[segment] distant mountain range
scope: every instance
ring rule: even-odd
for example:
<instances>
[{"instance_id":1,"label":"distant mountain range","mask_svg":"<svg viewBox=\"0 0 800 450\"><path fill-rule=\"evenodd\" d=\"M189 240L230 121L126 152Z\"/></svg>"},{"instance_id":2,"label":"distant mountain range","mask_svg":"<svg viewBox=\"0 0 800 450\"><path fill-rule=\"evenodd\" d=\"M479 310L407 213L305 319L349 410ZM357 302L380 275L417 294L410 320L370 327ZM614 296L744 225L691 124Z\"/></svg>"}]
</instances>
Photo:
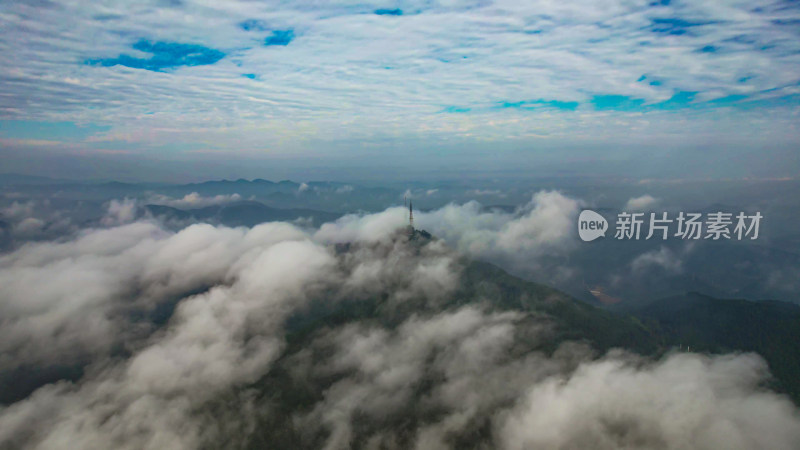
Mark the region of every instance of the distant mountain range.
<instances>
[{"instance_id":1,"label":"distant mountain range","mask_svg":"<svg viewBox=\"0 0 800 450\"><path fill-rule=\"evenodd\" d=\"M76 180L44 177L11 173L0 174L0 185L13 186L81 186L89 188L96 187L107 189L154 187L161 189L189 189L197 192L210 191L217 193L224 193L227 189L269 188L273 190L283 190L296 191L303 183L288 180L274 181L258 178L251 180L241 178L234 180L212 180L196 183L177 184L173 183L156 183L138 182L134 183L115 181L87 180ZM313 181L305 183L308 188L339 188L351 185L346 183L323 181Z\"/></svg>"},{"instance_id":2,"label":"distant mountain range","mask_svg":"<svg viewBox=\"0 0 800 450\"><path fill-rule=\"evenodd\" d=\"M142 199L146 199L154 193L176 198L180 198L193 193L206 197L210 196L238 194L243 199L256 200L277 208L295 208L299 206L310 209L328 211L378 210L402 201L402 189L389 189L381 187L364 187L348 183L325 181L311 181L303 183L289 180L275 181L260 179L217 180L185 184L153 183L130 183L115 181L86 181L55 179L14 174L0 174L0 193L4 190L33 197L51 197L56 191L61 198L88 201L100 201L116 198L132 197Z\"/></svg>"}]
</instances>

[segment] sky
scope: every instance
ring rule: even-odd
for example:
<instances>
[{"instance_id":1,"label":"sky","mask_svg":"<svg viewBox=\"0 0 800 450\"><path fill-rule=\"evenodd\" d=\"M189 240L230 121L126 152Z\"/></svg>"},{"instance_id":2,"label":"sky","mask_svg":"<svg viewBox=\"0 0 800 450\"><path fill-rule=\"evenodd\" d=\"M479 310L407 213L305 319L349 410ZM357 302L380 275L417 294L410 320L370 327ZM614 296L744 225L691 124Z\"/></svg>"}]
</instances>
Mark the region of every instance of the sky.
<instances>
[{"instance_id":1,"label":"sky","mask_svg":"<svg viewBox=\"0 0 800 450\"><path fill-rule=\"evenodd\" d=\"M465 171L548 171L571 166L615 175L653 165L672 178L689 169L695 177L788 177L800 171L800 25L800 3L789 1L533 1L489 0L342 2L294 1L189 1L95 2L43 0L0 4L0 156L6 171L50 176L162 181L243 176L325 177L404 176L395 169L422 168L432 174L456 175Z\"/></svg>"}]
</instances>

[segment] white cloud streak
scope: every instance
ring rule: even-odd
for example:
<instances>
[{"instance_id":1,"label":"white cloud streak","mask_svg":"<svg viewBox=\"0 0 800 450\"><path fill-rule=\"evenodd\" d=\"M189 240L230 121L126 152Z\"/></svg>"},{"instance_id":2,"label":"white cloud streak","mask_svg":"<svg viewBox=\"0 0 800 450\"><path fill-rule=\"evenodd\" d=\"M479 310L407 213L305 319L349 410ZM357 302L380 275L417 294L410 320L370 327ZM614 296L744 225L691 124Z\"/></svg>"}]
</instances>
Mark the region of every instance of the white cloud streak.
<instances>
[{"instance_id":1,"label":"white cloud streak","mask_svg":"<svg viewBox=\"0 0 800 450\"><path fill-rule=\"evenodd\" d=\"M654 206L658 203L658 199L657 199L647 194L637 197L631 198L627 201L623 209L628 212L645 211Z\"/></svg>"},{"instance_id":2,"label":"white cloud streak","mask_svg":"<svg viewBox=\"0 0 800 450\"><path fill-rule=\"evenodd\" d=\"M150 204L163 205L181 209L194 209L234 202L241 201L242 197L236 193L228 195L222 194L208 197L200 195L195 191L180 198L174 198L160 194L154 194L147 198L146 202Z\"/></svg>"}]
</instances>

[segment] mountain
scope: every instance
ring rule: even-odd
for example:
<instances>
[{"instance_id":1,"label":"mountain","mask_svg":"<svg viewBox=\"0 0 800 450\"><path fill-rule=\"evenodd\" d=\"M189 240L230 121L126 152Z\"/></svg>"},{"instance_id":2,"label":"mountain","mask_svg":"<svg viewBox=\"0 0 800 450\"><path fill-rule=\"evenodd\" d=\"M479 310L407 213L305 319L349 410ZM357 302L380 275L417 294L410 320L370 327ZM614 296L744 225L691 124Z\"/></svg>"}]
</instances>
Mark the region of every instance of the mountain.
<instances>
[{"instance_id":1,"label":"mountain","mask_svg":"<svg viewBox=\"0 0 800 450\"><path fill-rule=\"evenodd\" d=\"M306 241L273 247L276 266L282 266L298 249L313 255L277 275L258 263L237 278L254 284L181 284L162 301L138 310L121 310L119 319L149 333L148 342L167 339L153 349L175 349L164 354L166 364L142 365L150 355L122 343L105 359L67 360L60 366L21 365L0 375L0 402L8 404L27 398L38 399L52 391L65 397L68 419L77 411L91 410L100 424L138 411L143 390L114 383L116 378L148 368L143 377L158 398L162 384L174 383L164 400L147 409L150 418L176 402L174 392L193 392L200 400L183 410L199 430L213 430L207 443L194 448L442 448L498 448L506 433L497 422L533 407L540 410L546 428L553 410L579 419L561 422L560 434L581 426L592 429L560 446L539 446L545 448L592 448L598 430L614 441L603 448L666 446L657 419L669 422L708 400L716 408L738 408L742 395L727 396L726 391L740 389L723 375L704 366L705 355L671 354L675 342L689 335L692 348L706 341L708 351L736 350L752 339L725 341L749 319L764 336L765 350L777 339L796 341L797 323L786 318L797 318L798 307L786 304L719 300L695 294L652 304L635 315L605 310L583 302L553 288L514 277L492 264L466 259L426 232L408 227L374 240L358 240L318 247ZM691 397L686 407L672 410L673 394L684 388L684 369L700 372L687 380L714 384L714 389L697 391L723 399ZM791 414L786 398L763 394L756 386L743 417L776 405ZM262 279L288 278L311 263L327 267L317 276L297 279L284 291ZM223 206L187 211L155 206L149 210L191 219L194 214L222 218ZM688 317L701 322L720 320L698 338L680 325ZM782 389L798 372L790 366L772 366ZM215 379L237 370L234 381L216 388ZM188 357L186 370L161 372ZM440 430L441 441L427 440L428 430ZM759 365L753 358L741 358L738 364ZM119 396L121 403L102 404L105 398ZM534 390L547 398L532 404ZM201 309L197 320L188 320L195 307ZM64 381L32 395L37 387ZM788 356L764 354L769 361ZM178 348L168 339L181 336ZM129 361L112 370L115 360ZM583 416L598 417L582 425ZM260 357L252 365L251 351ZM631 353L656 357L652 361ZM135 300L142 289L130 292Z\"/></svg>"},{"instance_id":2,"label":"mountain","mask_svg":"<svg viewBox=\"0 0 800 450\"><path fill-rule=\"evenodd\" d=\"M551 345L556 346L565 340L583 340L590 341L596 349L604 351L617 346L645 354L655 353L660 349L659 336L632 317L611 312L583 302L551 287L514 277L493 264L475 261L471 261L464 269L464 282L456 296L465 299L492 298L495 305L501 309L510 310L520 310L545 314L553 318L556 326Z\"/></svg>"},{"instance_id":3,"label":"mountain","mask_svg":"<svg viewBox=\"0 0 800 450\"><path fill-rule=\"evenodd\" d=\"M46 177L11 173L0 173L0 185L16 186L17 185L47 185L60 183L64 180L58 180Z\"/></svg>"},{"instance_id":4,"label":"mountain","mask_svg":"<svg viewBox=\"0 0 800 450\"><path fill-rule=\"evenodd\" d=\"M798 403L797 388L800 377L800 307L789 303L717 299L695 293L663 299L635 312L613 312L592 306L550 287L516 278L492 264L464 260L459 287L447 301L433 305L421 299L406 299L402 305L393 304L389 297L380 294L370 299L356 297L338 302L318 300L307 310L292 317L287 324L287 349L269 373L251 386L258 402L273 405L278 413L257 416L255 430L247 448L274 446L282 448L317 448L325 444L325 436L300 433L292 420L311 411L333 393L342 379L337 375L321 376L299 370L297 366L327 355L314 350L331 329L349 329L364 324L378 324L386 330L395 330L411 318L455 310L466 305L485 305L490 311L523 314L515 324L519 331L515 340L512 353L518 360L539 352L552 356L566 341L588 343L599 355L613 348L622 348L644 355L660 356L680 345L705 352L755 351L766 359L776 379L770 387L787 393ZM408 401L409 409L395 416L375 418L365 416L361 422L365 428L352 431L369 435L377 427L386 427L394 430L413 429L423 420L418 409L426 403L438 381L433 374L432 379L422 383ZM453 438L457 448L471 448L491 434L491 423L476 421L473 434ZM421 247L433 237L416 230L410 237L411 244ZM548 334L545 340L535 338L542 328L543 322L547 324ZM339 249L343 252L359 251L349 244ZM353 446L369 447L356 437ZM396 442L401 448L414 442Z\"/></svg>"},{"instance_id":5,"label":"mountain","mask_svg":"<svg viewBox=\"0 0 800 450\"><path fill-rule=\"evenodd\" d=\"M720 299L694 292L685 294L662 299L630 311L661 336L665 344L677 346L699 352L724 353L740 351L758 353L766 360L772 373L776 378L775 388L784 391L800 404L800 305L778 301L751 301L739 299Z\"/></svg>"},{"instance_id":6,"label":"mountain","mask_svg":"<svg viewBox=\"0 0 800 450\"><path fill-rule=\"evenodd\" d=\"M516 334L512 352L514 358L520 360L535 354L553 355L565 341L586 342L599 354L616 347L623 347L645 354L655 354L660 350L659 338L636 319L612 313L582 302L553 288L519 279L491 264L462 259L460 282L455 292L434 302L418 296L411 296L398 303L385 292L360 295L354 292L345 299L318 298L305 310L292 316L286 324L286 350L267 375L247 388L255 394L255 404L270 404L278 413L256 415L255 429L246 448L321 448L327 436L298 432L296 417L310 413L334 391L338 383L353 375L348 373L319 376L312 370L298 369L311 361L324 367L327 351L317 354L320 342L325 343L331 330L357 329L370 324L393 334L416 318L429 317L471 306L485 308L487 312L518 314L520 319L515 322ZM359 434L373 426L382 426L397 430L412 429L425 419L418 410L410 410L402 414L386 418L363 418L364 430L353 431ZM429 380L423 382L411 399L406 399L409 405L423 405L441 381L432 372ZM478 422L473 436L466 436L457 448L471 448L491 434L489 422ZM421 251L427 243L436 239L425 231L414 230L408 238L409 245ZM357 245L343 244L336 249L340 253L357 253L364 250ZM355 438L354 448L364 447L364 443ZM414 444L410 441L397 443L402 447Z\"/></svg>"}]
</instances>

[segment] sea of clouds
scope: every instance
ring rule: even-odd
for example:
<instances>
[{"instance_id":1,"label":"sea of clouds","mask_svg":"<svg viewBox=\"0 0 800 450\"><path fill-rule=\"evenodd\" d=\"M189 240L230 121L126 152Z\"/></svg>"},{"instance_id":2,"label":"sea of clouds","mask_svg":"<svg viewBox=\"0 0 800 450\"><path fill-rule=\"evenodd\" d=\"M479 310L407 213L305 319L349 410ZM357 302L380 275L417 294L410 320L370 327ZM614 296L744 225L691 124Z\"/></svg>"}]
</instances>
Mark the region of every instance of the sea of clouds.
<instances>
[{"instance_id":1,"label":"sea of clouds","mask_svg":"<svg viewBox=\"0 0 800 450\"><path fill-rule=\"evenodd\" d=\"M175 231L156 220L126 213L125 202L110 204L107 219L57 239L28 242L0 256L0 376L6 401L0 408L0 448L238 448L253 444L254 436L270 436L263 418L278 417L311 448L551 448L777 448L794 449L800 442L800 412L787 398L762 388L770 376L763 360L755 354L721 355L669 354L655 361L617 349L598 356L587 342L566 342L551 354L534 348L548 339L549 319L526 312L493 308L491 298L465 304L452 300L463 277L464 256L529 254L547 256L569 241L580 202L556 192L540 192L517 213L485 212L477 204L453 205L417 215L417 223L442 239L409 245L404 229L407 219L401 207L374 214L349 215L314 230L276 221L245 229L197 223ZM384 299L371 318L329 324L314 330L307 347L288 349L287 321L323 302L328 307L366 303ZM283 390L270 376L279 362L289 375L286 387L329 380L313 403L286 412L260 394L260 389ZM30 387L22 378L43 371L56 374ZM414 306L408 314L394 314L410 304Z\"/></svg>"}]
</instances>

